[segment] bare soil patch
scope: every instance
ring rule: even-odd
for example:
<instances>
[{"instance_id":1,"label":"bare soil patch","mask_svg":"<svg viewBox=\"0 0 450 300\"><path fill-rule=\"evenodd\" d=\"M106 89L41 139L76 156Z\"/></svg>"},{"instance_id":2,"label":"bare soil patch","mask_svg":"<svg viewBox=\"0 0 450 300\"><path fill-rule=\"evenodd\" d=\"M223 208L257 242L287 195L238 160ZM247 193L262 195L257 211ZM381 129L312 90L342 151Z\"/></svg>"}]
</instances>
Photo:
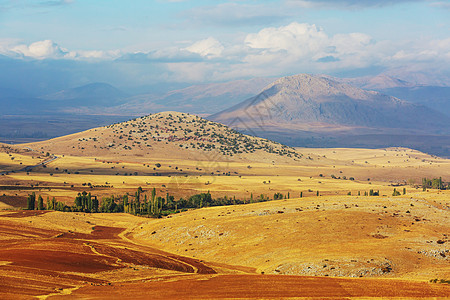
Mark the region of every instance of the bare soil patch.
<instances>
[{"instance_id":1,"label":"bare soil patch","mask_svg":"<svg viewBox=\"0 0 450 300\"><path fill-rule=\"evenodd\" d=\"M172 278L160 281L149 281L134 283L123 283L106 286L83 287L73 292L72 298L80 298L101 299L107 294L110 299L132 298L137 299L227 299L233 298L262 299L310 298L319 299L347 299L357 297L372 297L389 298L398 297L404 299L418 299L450 296L450 286L432 285L431 284L393 280L377 280L343 279L320 277L283 276L271 275L235 275L197 276L193 278Z\"/></svg>"}]
</instances>

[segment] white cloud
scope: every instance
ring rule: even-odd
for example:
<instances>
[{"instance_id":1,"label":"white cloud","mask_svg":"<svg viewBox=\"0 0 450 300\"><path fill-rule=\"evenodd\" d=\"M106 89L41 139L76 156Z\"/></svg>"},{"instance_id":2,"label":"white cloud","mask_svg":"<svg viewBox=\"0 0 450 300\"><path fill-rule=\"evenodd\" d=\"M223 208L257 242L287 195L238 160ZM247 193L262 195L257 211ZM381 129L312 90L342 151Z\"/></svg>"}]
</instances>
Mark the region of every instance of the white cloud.
<instances>
[{"instance_id":1,"label":"white cloud","mask_svg":"<svg viewBox=\"0 0 450 300\"><path fill-rule=\"evenodd\" d=\"M116 58L122 53L117 50L104 51L96 50L85 51L87 50L71 51L60 46L56 43L50 40L45 40L34 42L28 45L21 43L16 40L2 40L0 43L0 54L15 57L26 57L40 60L43 59L111 59Z\"/></svg>"},{"instance_id":2,"label":"white cloud","mask_svg":"<svg viewBox=\"0 0 450 300\"><path fill-rule=\"evenodd\" d=\"M217 57L221 55L224 49L224 46L217 40L211 37L208 38L200 41L199 41L186 48L185 49L193 53L196 53L202 56L207 57Z\"/></svg>"},{"instance_id":3,"label":"white cloud","mask_svg":"<svg viewBox=\"0 0 450 300\"><path fill-rule=\"evenodd\" d=\"M426 60L431 67L433 61L436 66L450 59L450 39L445 40L431 41L427 43L423 41L377 41L367 34L355 32L329 35L321 28L313 24L302 24L294 22L285 26L265 28L257 32L248 34L239 41L229 44L224 44L212 37L197 42L186 48L178 48L197 54L207 59L196 61L165 61L172 78L177 81L184 80L198 81L227 80L245 77L258 76L280 76L302 72L325 73L380 67L387 68L416 63Z\"/></svg>"},{"instance_id":4,"label":"white cloud","mask_svg":"<svg viewBox=\"0 0 450 300\"><path fill-rule=\"evenodd\" d=\"M320 29L319 29L314 25L294 23L289 24L289 25L276 28L274 27L266 28L255 34L248 34L245 40L245 44L251 48L268 49L274 51L285 50L290 53L294 53L298 55L304 55L320 49L327 44L328 36Z\"/></svg>"},{"instance_id":5,"label":"white cloud","mask_svg":"<svg viewBox=\"0 0 450 300\"><path fill-rule=\"evenodd\" d=\"M38 59L53 58L60 58L65 56L68 52L67 50L60 47L55 43L50 40L45 40L41 41L35 42L29 45L23 45L25 44L15 46L11 49L12 51L23 55L23 56L30 57Z\"/></svg>"},{"instance_id":6,"label":"white cloud","mask_svg":"<svg viewBox=\"0 0 450 300\"><path fill-rule=\"evenodd\" d=\"M445 39L426 41L420 40L413 44L411 42L408 46L398 50L390 57L388 59L389 63L397 66L407 64L419 64L426 63L432 68L440 69L441 68L446 68L450 62L450 38Z\"/></svg>"},{"instance_id":7,"label":"white cloud","mask_svg":"<svg viewBox=\"0 0 450 300\"><path fill-rule=\"evenodd\" d=\"M175 44L171 47L130 53L115 50L111 51L91 50L67 50L51 40L38 41L27 45L16 40L0 40L0 54L16 58L25 57L37 59L53 59L101 61L117 60L123 68L146 70L145 78L149 77L171 81L211 81L230 80L244 77L259 76L280 76L304 72L319 73L328 73L376 68L397 68L408 65L425 65L430 68L439 69L445 68L450 62L450 38L438 40L429 40L425 38L416 40L394 41L387 40L377 41L367 34L355 32L351 33L328 34L320 27L314 24L298 23L294 22L284 26L264 28L256 32L242 35L231 42L223 42L211 37L194 42ZM152 64L150 68L145 64Z\"/></svg>"},{"instance_id":8,"label":"white cloud","mask_svg":"<svg viewBox=\"0 0 450 300\"><path fill-rule=\"evenodd\" d=\"M369 58L373 48L376 48L376 44L370 36L361 33L337 34L333 36L329 36L320 28L313 24L301 24L294 22L286 26L265 28L257 33L247 35L244 42L249 48L259 50L255 53L249 54L244 61L255 65L272 63L287 68L291 71L295 69L305 68L311 71L323 69L325 63L327 68L345 68L346 66L359 67L364 67L373 61ZM361 58L366 59L363 62Z\"/></svg>"},{"instance_id":9,"label":"white cloud","mask_svg":"<svg viewBox=\"0 0 450 300\"><path fill-rule=\"evenodd\" d=\"M83 50L82 50L70 52L73 56L74 58L87 59L103 59L101 60L110 59L114 59L120 56L123 53L119 50L108 50L110 51L94 50L87 51Z\"/></svg>"}]
</instances>

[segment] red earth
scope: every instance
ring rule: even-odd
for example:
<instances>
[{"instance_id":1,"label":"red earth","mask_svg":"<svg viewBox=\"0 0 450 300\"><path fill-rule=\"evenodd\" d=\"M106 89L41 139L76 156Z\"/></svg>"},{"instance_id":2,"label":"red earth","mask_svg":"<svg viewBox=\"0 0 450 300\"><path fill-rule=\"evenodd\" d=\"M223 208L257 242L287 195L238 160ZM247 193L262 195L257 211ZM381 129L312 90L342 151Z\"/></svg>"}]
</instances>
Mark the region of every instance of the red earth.
<instances>
[{"instance_id":1,"label":"red earth","mask_svg":"<svg viewBox=\"0 0 450 300\"><path fill-rule=\"evenodd\" d=\"M73 292L71 296L75 298L103 299L105 294L110 299L210 299L251 298L255 299L298 298L305 297L319 299L349 299L355 297L409 298L413 299L424 298L439 298L450 297L450 287L440 285L431 285L427 283L377 279L349 279L318 277L285 276L281 275L198 275L190 278L167 278L161 281L149 281L130 283L122 283L104 286L93 286L83 287Z\"/></svg>"},{"instance_id":2,"label":"red earth","mask_svg":"<svg viewBox=\"0 0 450 300\"><path fill-rule=\"evenodd\" d=\"M450 285L390 279L363 279L270 275L255 274L251 268L204 262L193 258L180 256L142 245L136 244L118 235L125 229L116 227L96 226L90 234L37 228L31 223L18 222L23 218L46 212L28 211L17 211L0 216L0 299L28 299L34 296L47 295L51 298L58 297L98 299L215 299L234 298L287 298L346 299L355 297L420 298L441 298L450 297Z\"/></svg>"}]
</instances>

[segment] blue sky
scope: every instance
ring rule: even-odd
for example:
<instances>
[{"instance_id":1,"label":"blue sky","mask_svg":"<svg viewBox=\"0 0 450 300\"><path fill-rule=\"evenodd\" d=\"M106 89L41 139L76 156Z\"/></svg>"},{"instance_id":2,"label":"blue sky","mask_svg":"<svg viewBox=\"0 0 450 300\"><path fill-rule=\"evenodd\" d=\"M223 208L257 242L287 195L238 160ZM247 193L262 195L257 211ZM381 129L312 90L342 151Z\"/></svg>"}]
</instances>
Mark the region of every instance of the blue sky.
<instances>
[{"instance_id":1,"label":"blue sky","mask_svg":"<svg viewBox=\"0 0 450 300\"><path fill-rule=\"evenodd\" d=\"M401 70L447 72L450 60L450 1L435 0L382 0L378 1L334 0L267 0L263 1L243 0L236 1L178 0L130 1L108 0L0 0L0 54L6 59L28 65L27 72L39 68L51 78L52 71L56 77L65 68L77 69L67 84L79 84L91 81L109 81L114 84L139 86L159 82L193 82L223 81L258 76L281 76L304 72L334 74L374 74L381 71Z\"/></svg>"}]
</instances>

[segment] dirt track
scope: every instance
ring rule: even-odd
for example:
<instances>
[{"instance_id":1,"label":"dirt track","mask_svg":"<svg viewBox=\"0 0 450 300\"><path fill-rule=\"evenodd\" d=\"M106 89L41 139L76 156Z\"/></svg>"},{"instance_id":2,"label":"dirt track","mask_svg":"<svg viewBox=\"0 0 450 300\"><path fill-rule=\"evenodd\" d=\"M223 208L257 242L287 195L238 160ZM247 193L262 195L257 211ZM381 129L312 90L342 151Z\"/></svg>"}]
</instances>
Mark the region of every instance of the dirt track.
<instances>
[{"instance_id":1,"label":"dirt track","mask_svg":"<svg viewBox=\"0 0 450 300\"><path fill-rule=\"evenodd\" d=\"M354 279L298 276L264 275L255 274L251 268L237 267L205 262L196 259L173 254L135 243L120 234L124 229L119 227L95 225L91 234L56 229L44 229L38 225L43 216L32 212L15 212L0 216L0 237L2 246L0 250L0 299L27 299L32 296L85 298L96 299L154 299L265 298L312 297L321 298L384 297L421 298L450 297L450 286L423 282L378 279ZM67 214L68 218L72 219L72 215Z\"/></svg>"},{"instance_id":2,"label":"dirt track","mask_svg":"<svg viewBox=\"0 0 450 300\"><path fill-rule=\"evenodd\" d=\"M63 232L56 230L47 230L15 222L15 218L20 219L41 214L33 212L18 211L0 217L0 235L2 246L0 250L0 298L16 298L18 290L24 295L45 295L68 288L72 288L89 284L106 284L111 281L99 278L100 272L109 272L140 268L162 270L178 273L198 274L212 274L216 273L213 269L205 265L198 260L171 254L145 247L138 247L121 239L118 235L124 228L96 226L91 234L87 234L72 232Z\"/></svg>"}]
</instances>

